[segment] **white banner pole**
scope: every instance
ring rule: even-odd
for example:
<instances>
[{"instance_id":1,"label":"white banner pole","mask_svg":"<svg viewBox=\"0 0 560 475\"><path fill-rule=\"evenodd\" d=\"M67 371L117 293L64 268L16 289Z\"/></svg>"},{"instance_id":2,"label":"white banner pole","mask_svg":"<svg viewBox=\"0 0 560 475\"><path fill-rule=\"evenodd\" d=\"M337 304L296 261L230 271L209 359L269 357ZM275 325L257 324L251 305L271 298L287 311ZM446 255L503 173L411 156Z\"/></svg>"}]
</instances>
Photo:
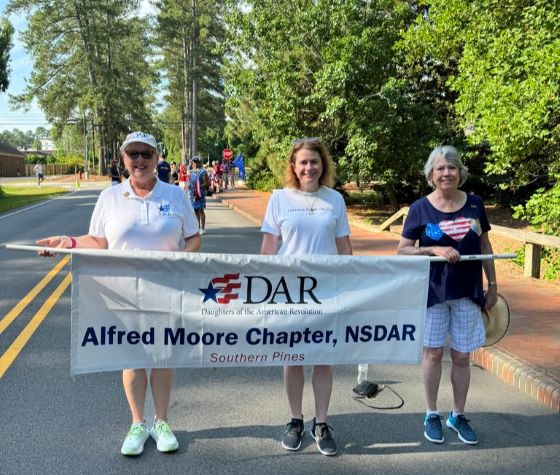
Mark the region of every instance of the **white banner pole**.
<instances>
[{"instance_id":1,"label":"white banner pole","mask_svg":"<svg viewBox=\"0 0 560 475\"><path fill-rule=\"evenodd\" d=\"M48 251L52 253L69 254L74 254L72 253L91 255L97 253L113 255L116 257L124 257L140 259L144 257L141 253L135 253L132 251L126 251L122 250L118 251L112 251L105 249L78 249L52 248L19 244L6 244L6 249L11 250L32 251L30 252ZM470 255L461 255L461 261L476 261L480 260L513 259L517 258L516 253L508 253L504 254L492 254ZM438 256L428 256L431 263L432 262L446 262L445 258ZM417 256L420 257L427 257L425 256Z\"/></svg>"},{"instance_id":2,"label":"white banner pole","mask_svg":"<svg viewBox=\"0 0 560 475\"><path fill-rule=\"evenodd\" d=\"M6 244L6 250L16 250L36 252L42 251L46 251L64 254L71 254L75 249L56 248L52 248L36 246L29 245L13 244Z\"/></svg>"},{"instance_id":3,"label":"white banner pole","mask_svg":"<svg viewBox=\"0 0 560 475\"><path fill-rule=\"evenodd\" d=\"M473 261L491 260L500 259L514 259L518 256L513 253L508 254L492 254L470 255L461 255L460 258L461 261L468 261L466 260ZM436 256L430 256L429 258L430 262L446 262L446 259L444 257Z\"/></svg>"}]
</instances>

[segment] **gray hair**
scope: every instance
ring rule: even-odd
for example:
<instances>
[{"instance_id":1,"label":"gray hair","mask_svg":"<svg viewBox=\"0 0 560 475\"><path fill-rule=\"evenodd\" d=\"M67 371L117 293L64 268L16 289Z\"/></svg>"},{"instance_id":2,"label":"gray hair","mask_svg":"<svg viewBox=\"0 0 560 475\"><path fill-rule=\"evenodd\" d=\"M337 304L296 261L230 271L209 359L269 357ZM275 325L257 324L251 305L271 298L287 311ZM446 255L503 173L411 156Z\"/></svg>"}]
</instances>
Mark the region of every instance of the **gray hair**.
<instances>
[{"instance_id":1,"label":"gray hair","mask_svg":"<svg viewBox=\"0 0 560 475\"><path fill-rule=\"evenodd\" d=\"M448 162L456 166L459 170L460 174L459 187L463 185L467 179L468 171L467 167L464 166L461 160L459 151L455 147L448 145L441 146L438 146L432 150L427 161L424 166L424 174L429 185L433 188L435 188L432 179L432 174L434 165L437 160L442 157Z\"/></svg>"}]
</instances>

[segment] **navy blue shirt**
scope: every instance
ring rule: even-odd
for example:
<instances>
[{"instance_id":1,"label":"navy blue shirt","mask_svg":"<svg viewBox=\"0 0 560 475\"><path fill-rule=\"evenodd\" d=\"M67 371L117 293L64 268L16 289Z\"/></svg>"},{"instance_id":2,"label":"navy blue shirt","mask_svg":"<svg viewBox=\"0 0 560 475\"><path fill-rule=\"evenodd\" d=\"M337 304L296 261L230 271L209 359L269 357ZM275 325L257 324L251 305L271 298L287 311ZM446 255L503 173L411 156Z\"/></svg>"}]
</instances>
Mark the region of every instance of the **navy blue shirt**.
<instances>
[{"instance_id":1,"label":"navy blue shirt","mask_svg":"<svg viewBox=\"0 0 560 475\"><path fill-rule=\"evenodd\" d=\"M417 200L411 206L403 228L402 236L418 242L421 247L439 246L453 247L462 255L481 254L481 235L491 229L488 221L482 199L475 195L468 195L465 205L457 211L448 213L437 210L426 197ZM428 307L449 300L468 297L482 307L484 303L484 296L482 282L482 261L466 261L453 264L442 262L432 262L430 266L430 284L428 296Z\"/></svg>"},{"instance_id":2,"label":"navy blue shirt","mask_svg":"<svg viewBox=\"0 0 560 475\"><path fill-rule=\"evenodd\" d=\"M169 164L169 163L164 160L160 161L158 161L157 166L157 172L158 178L166 183L169 183L169 179L171 168Z\"/></svg>"}]
</instances>

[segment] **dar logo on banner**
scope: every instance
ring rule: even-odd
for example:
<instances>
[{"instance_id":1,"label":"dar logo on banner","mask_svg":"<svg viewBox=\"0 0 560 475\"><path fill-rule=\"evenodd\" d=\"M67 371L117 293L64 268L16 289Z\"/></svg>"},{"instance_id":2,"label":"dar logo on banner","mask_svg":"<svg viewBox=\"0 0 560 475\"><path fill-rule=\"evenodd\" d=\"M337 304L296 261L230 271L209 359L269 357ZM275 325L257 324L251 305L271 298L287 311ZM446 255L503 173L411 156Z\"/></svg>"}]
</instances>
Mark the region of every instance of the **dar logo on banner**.
<instances>
[{"instance_id":1,"label":"dar logo on banner","mask_svg":"<svg viewBox=\"0 0 560 475\"><path fill-rule=\"evenodd\" d=\"M216 277L211 280L207 288L201 288L199 289L204 295L203 303L209 300L213 300L219 304L227 304L232 300L238 299L238 294L233 292L235 289L239 289L242 283L238 282L240 273L235 274L224 274L223 277Z\"/></svg>"}]
</instances>

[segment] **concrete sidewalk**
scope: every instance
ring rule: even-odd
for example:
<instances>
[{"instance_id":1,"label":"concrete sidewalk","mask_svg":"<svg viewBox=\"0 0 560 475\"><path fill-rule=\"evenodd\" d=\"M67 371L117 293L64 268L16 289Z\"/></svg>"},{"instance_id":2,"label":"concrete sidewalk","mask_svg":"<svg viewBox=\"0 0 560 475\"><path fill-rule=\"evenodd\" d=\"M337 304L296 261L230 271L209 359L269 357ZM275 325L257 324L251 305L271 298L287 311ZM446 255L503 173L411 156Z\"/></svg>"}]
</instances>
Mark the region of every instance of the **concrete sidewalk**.
<instances>
[{"instance_id":1,"label":"concrete sidewalk","mask_svg":"<svg viewBox=\"0 0 560 475\"><path fill-rule=\"evenodd\" d=\"M515 275L508 271L508 267L498 261L496 266L499 293L504 296L510 307L510 326L505 337L495 345L477 350L472 355L472 363L479 365L499 378L507 384L512 385L556 411L560 412L560 294L553 288L538 280ZM351 240L355 255L378 255L395 254L399 239L398 235L387 232L376 232L372 227L362 223L351 222ZM241 189L227 191L213 196L252 221L259 227L265 212L270 194Z\"/></svg>"}]
</instances>

